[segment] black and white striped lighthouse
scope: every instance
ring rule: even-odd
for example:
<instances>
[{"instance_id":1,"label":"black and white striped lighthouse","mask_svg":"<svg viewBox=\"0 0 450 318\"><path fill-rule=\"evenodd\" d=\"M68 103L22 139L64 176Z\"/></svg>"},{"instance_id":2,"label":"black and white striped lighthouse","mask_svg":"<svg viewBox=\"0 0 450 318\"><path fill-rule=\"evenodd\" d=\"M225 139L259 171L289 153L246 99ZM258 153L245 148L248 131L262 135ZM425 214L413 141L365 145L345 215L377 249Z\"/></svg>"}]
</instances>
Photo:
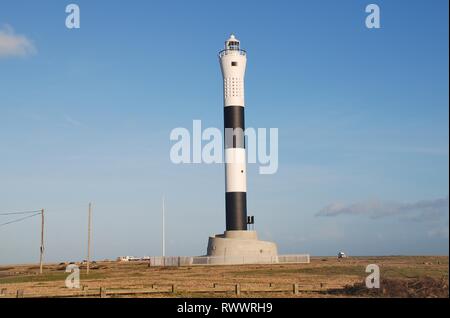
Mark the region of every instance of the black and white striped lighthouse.
<instances>
[{"instance_id":1,"label":"black and white striped lighthouse","mask_svg":"<svg viewBox=\"0 0 450 318\"><path fill-rule=\"evenodd\" d=\"M277 247L275 243L259 240L255 230L247 229L247 224L253 224L253 217L247 218L246 193L246 163L244 111L245 106L244 97L244 80L247 60L245 51L240 49L240 43L232 34L225 44L225 49L219 52L219 57L223 78L224 100L225 159L226 217L226 231L222 234L218 234L209 237L206 256L213 256L208 260L208 264L245 264L260 263L269 260L277 259Z\"/></svg>"},{"instance_id":2,"label":"black and white striped lighthouse","mask_svg":"<svg viewBox=\"0 0 450 318\"><path fill-rule=\"evenodd\" d=\"M247 230L246 182L246 163L245 140L244 132L245 128L244 117L244 80L246 65L246 52L240 48L240 43L233 34L225 43L225 49L219 52L219 56L223 80L224 102L224 119L225 141L224 145L225 155L226 203L226 231L237 231Z\"/></svg>"}]
</instances>

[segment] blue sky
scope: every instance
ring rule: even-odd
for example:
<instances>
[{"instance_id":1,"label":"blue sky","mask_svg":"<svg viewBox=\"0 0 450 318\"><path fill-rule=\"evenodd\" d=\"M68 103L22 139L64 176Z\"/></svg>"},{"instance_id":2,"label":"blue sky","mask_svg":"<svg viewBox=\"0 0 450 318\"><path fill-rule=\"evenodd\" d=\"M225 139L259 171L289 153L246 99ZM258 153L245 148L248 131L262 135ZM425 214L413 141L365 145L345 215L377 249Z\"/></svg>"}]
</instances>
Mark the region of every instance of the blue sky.
<instances>
[{"instance_id":1,"label":"blue sky","mask_svg":"<svg viewBox=\"0 0 450 318\"><path fill-rule=\"evenodd\" d=\"M224 167L219 164L173 165L169 158L171 129L178 127L191 128L193 119L201 119L204 127L222 127L222 82L217 55L229 33L235 33L248 53L246 80L246 126L279 128L279 169L275 175L259 175L257 164L248 166L248 211L255 216L259 237L277 242L280 253L309 253L313 255L334 255L341 249L352 255L424 254L448 254L449 133L448 90L448 1L376 1L381 10L381 29L366 29L366 1L243 1L183 1L71 1L81 8L81 28L69 30L65 26L67 1L0 1L0 33L20 40L16 51L2 54L0 37L0 212L46 208L46 257L47 261L76 260L86 257L87 203L93 201L93 256L98 259L127 255L160 255L161 196L167 196L167 255L202 255L206 250L207 236L224 231ZM34 262L39 256L39 218L33 218L0 228L0 263ZM0 224L12 219L1 215Z\"/></svg>"}]
</instances>

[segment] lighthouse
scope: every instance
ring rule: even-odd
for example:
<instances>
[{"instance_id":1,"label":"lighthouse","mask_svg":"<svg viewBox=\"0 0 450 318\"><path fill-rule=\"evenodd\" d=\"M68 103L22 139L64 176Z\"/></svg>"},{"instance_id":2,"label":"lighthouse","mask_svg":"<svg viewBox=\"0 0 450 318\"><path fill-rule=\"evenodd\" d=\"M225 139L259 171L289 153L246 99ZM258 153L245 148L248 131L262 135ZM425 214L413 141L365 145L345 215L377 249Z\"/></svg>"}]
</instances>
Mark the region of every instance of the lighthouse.
<instances>
[{"instance_id":1,"label":"lighthouse","mask_svg":"<svg viewBox=\"0 0 450 318\"><path fill-rule=\"evenodd\" d=\"M246 169L245 130L245 101L244 82L247 60L247 53L241 48L239 40L232 34L225 42L225 48L218 53L223 81L224 131L225 187L225 209L226 229L223 234L218 234L209 238L207 250L207 256L213 256L209 263L226 264L260 263L276 261L277 253L276 243L259 240L256 231L247 229L247 173Z\"/></svg>"},{"instance_id":2,"label":"lighthouse","mask_svg":"<svg viewBox=\"0 0 450 318\"><path fill-rule=\"evenodd\" d=\"M246 177L246 164L245 141L244 133L245 127L244 112L245 108L244 89L244 81L247 57L245 51L241 49L239 40L232 34L229 39L225 42L225 49L219 52L219 57L223 80L224 122L224 128L225 180L225 185L226 193L225 197L226 215L226 230L247 230Z\"/></svg>"}]
</instances>

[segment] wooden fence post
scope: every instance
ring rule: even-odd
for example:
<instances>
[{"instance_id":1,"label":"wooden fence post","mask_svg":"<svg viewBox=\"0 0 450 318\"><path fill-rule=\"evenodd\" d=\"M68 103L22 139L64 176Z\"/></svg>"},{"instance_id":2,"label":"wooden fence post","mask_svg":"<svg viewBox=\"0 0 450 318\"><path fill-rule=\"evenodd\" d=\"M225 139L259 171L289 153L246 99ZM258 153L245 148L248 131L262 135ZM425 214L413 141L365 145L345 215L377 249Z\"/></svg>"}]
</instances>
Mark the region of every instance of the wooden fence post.
<instances>
[{"instance_id":1,"label":"wooden fence post","mask_svg":"<svg viewBox=\"0 0 450 318\"><path fill-rule=\"evenodd\" d=\"M235 286L235 293L236 295L240 295L241 291L240 285L238 282Z\"/></svg>"},{"instance_id":2,"label":"wooden fence post","mask_svg":"<svg viewBox=\"0 0 450 318\"><path fill-rule=\"evenodd\" d=\"M299 287L297 283L294 283L293 286L293 293L294 295L298 295L299 293Z\"/></svg>"},{"instance_id":3,"label":"wooden fence post","mask_svg":"<svg viewBox=\"0 0 450 318\"><path fill-rule=\"evenodd\" d=\"M172 284L171 291L173 293L175 293L176 290L175 285L176 284Z\"/></svg>"},{"instance_id":4,"label":"wooden fence post","mask_svg":"<svg viewBox=\"0 0 450 318\"><path fill-rule=\"evenodd\" d=\"M23 298L24 292L23 290L17 290L16 294L16 298Z\"/></svg>"},{"instance_id":5,"label":"wooden fence post","mask_svg":"<svg viewBox=\"0 0 450 318\"><path fill-rule=\"evenodd\" d=\"M100 298L105 298L106 296L106 288L104 287L100 287Z\"/></svg>"}]
</instances>

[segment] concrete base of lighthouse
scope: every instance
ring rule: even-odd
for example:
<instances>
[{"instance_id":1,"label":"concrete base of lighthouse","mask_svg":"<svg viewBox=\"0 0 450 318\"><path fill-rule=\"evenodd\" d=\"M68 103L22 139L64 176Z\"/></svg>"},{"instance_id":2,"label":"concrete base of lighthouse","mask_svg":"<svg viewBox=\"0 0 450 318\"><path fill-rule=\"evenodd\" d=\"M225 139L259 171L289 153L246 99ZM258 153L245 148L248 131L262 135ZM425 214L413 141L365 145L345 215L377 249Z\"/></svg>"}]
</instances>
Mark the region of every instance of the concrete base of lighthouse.
<instances>
[{"instance_id":1,"label":"concrete base of lighthouse","mask_svg":"<svg viewBox=\"0 0 450 318\"><path fill-rule=\"evenodd\" d=\"M278 263L278 256L276 243L258 240L256 231L225 231L225 233L209 237L207 252L207 256L210 257L209 264L250 264L273 263Z\"/></svg>"}]
</instances>

